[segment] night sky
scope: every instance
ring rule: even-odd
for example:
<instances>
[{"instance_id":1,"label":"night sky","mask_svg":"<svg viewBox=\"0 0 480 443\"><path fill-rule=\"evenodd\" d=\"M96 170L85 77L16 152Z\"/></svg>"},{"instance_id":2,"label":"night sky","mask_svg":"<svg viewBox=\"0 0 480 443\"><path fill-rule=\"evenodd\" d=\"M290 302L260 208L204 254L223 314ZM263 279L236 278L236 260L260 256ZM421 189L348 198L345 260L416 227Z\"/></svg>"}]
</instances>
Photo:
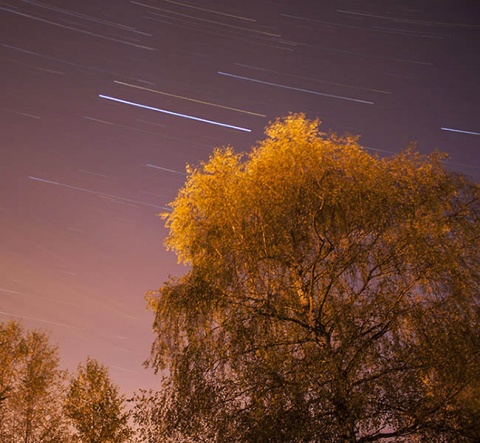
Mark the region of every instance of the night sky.
<instances>
[{"instance_id":1,"label":"night sky","mask_svg":"<svg viewBox=\"0 0 480 443\"><path fill-rule=\"evenodd\" d=\"M437 148L449 154L448 168L480 180L480 2L451 0L243 0L135 0L12 0L0 3L0 117L0 321L19 320L28 328L48 329L60 349L62 367L73 370L88 355L109 366L112 379L126 392L154 385L152 372L141 367L152 345L152 314L145 309L144 293L158 288L170 276L187 272L163 246L166 231L158 214L174 199L185 178L185 165L207 160L214 147L230 144L240 151L248 150L262 135L269 121L292 112L304 112L309 118L321 118L323 131L359 134L361 144L381 156L400 151L414 140L425 154Z\"/></svg>"}]
</instances>

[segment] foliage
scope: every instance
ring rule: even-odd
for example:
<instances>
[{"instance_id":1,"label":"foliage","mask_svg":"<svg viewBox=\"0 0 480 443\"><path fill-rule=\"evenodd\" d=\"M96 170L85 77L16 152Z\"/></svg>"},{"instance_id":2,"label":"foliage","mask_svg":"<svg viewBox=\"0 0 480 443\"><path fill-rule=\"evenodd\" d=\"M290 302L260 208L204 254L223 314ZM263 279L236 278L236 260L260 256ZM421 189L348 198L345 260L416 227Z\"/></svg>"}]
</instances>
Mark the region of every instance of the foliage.
<instances>
[{"instance_id":1,"label":"foliage","mask_svg":"<svg viewBox=\"0 0 480 443\"><path fill-rule=\"evenodd\" d=\"M64 391L66 374L58 368L58 349L50 345L48 336L43 332L35 330L26 332L18 322L0 323L0 441L16 443L60 443L69 441L69 435L68 426L62 414L62 398Z\"/></svg>"},{"instance_id":2,"label":"foliage","mask_svg":"<svg viewBox=\"0 0 480 443\"><path fill-rule=\"evenodd\" d=\"M121 443L128 440L132 433L128 423L129 414L123 410L125 399L119 392L118 388L110 380L107 368L92 358L87 358L85 364L80 364L76 376L71 380L64 407L66 416L71 420L77 432L77 438L84 443Z\"/></svg>"},{"instance_id":3,"label":"foliage","mask_svg":"<svg viewBox=\"0 0 480 443\"><path fill-rule=\"evenodd\" d=\"M248 155L236 154L232 148L216 149L209 161L196 168L189 167L186 184L172 204L172 212L163 215L170 230L166 243L190 269L182 278L173 278L147 299L155 314L154 329L157 335L149 362L157 371L167 370L162 391L149 399L147 395L137 406L137 424L150 427L150 441L285 442L476 441L479 434L478 403L480 335L479 330L479 186L444 169L442 154L422 156L412 148L390 158L378 159L360 146L356 138L321 134L316 121L309 121L302 115L291 115L268 126L265 138Z\"/></svg>"}]
</instances>

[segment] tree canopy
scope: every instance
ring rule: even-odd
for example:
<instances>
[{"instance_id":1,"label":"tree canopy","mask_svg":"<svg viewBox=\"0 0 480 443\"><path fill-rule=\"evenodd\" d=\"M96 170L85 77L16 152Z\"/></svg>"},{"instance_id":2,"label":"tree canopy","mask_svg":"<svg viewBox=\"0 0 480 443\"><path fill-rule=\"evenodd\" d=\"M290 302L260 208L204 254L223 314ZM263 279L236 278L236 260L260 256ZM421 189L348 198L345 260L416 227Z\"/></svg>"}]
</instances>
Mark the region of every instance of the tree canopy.
<instances>
[{"instance_id":1,"label":"tree canopy","mask_svg":"<svg viewBox=\"0 0 480 443\"><path fill-rule=\"evenodd\" d=\"M50 344L48 335L44 332L38 330L26 331L19 323L11 321L6 323L0 323L0 442L43 443L61 443L70 441L70 435L67 422L62 412L62 400L65 388L66 372L59 369L58 349Z\"/></svg>"},{"instance_id":2,"label":"tree canopy","mask_svg":"<svg viewBox=\"0 0 480 443\"><path fill-rule=\"evenodd\" d=\"M127 440L133 434L128 424L128 413L124 411L125 399L119 392L118 387L111 382L107 368L94 359L88 358L85 363L79 365L77 373L71 380L65 401L64 409L66 415L72 422L77 432L76 437L81 443L121 443Z\"/></svg>"},{"instance_id":3,"label":"tree canopy","mask_svg":"<svg viewBox=\"0 0 480 443\"><path fill-rule=\"evenodd\" d=\"M184 276L170 279L160 290L147 296L155 315L151 366L168 374L147 415L148 426L156 428L150 441L162 437L165 441L272 442L474 441L480 439L479 302L479 187L461 175L445 170L442 154L420 155L413 147L389 158L377 158L359 145L357 138L320 133L318 121L307 120L303 115L291 115L268 126L265 137L249 154L238 154L230 147L215 150L209 160L198 167L188 167L187 182L172 204L172 213L162 214L170 231L166 243L189 268Z\"/></svg>"}]
</instances>

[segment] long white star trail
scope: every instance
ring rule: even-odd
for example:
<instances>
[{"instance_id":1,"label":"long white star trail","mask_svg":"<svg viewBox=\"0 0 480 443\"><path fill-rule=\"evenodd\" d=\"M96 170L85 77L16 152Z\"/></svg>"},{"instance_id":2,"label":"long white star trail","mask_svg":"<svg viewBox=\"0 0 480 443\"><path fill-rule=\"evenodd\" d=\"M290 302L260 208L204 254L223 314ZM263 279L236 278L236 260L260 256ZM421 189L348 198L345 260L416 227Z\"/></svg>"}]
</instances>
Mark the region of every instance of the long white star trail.
<instances>
[{"instance_id":1,"label":"long white star trail","mask_svg":"<svg viewBox=\"0 0 480 443\"><path fill-rule=\"evenodd\" d=\"M219 71L218 74L221 75L234 78L251 82L259 83L271 86L312 94L337 99L354 102L372 105L374 104L374 102L347 97L330 94L320 92L316 91L279 84L246 77L236 75Z\"/></svg>"},{"instance_id":2,"label":"long white star trail","mask_svg":"<svg viewBox=\"0 0 480 443\"><path fill-rule=\"evenodd\" d=\"M472 135L480 135L480 132L468 131L457 129L445 127L442 127L441 130L446 131L460 133Z\"/></svg>"},{"instance_id":3,"label":"long white star trail","mask_svg":"<svg viewBox=\"0 0 480 443\"><path fill-rule=\"evenodd\" d=\"M251 132L251 129L236 126L228 124L193 116L175 112L141 104L117 98L100 94L99 97L105 99L125 104L136 107L150 110L166 114L184 118L201 122L222 127L233 129L246 132Z\"/></svg>"},{"instance_id":4,"label":"long white star trail","mask_svg":"<svg viewBox=\"0 0 480 443\"><path fill-rule=\"evenodd\" d=\"M342 83L327 81L321 79L304 76L287 73L273 70L239 63L235 63L236 66L238 66L250 69L277 74L282 76L286 76L299 79L304 80L327 84L329 85L355 89L383 94L391 94L391 92L377 89Z\"/></svg>"}]
</instances>

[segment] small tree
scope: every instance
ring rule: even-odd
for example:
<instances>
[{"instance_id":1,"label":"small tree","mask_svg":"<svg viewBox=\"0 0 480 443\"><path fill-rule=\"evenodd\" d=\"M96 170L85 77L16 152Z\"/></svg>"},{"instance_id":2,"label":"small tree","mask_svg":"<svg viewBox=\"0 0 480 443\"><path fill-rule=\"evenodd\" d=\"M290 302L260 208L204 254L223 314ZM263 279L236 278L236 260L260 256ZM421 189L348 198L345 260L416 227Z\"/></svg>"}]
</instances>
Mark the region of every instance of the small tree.
<instances>
[{"instance_id":1,"label":"small tree","mask_svg":"<svg viewBox=\"0 0 480 443\"><path fill-rule=\"evenodd\" d=\"M56 347L50 345L48 336L42 331L25 331L18 322L9 322L0 326L0 441L5 442L40 443L56 443L69 441L69 435L67 423L63 416L62 405L65 389L66 373L58 368L58 351Z\"/></svg>"},{"instance_id":2,"label":"small tree","mask_svg":"<svg viewBox=\"0 0 480 443\"><path fill-rule=\"evenodd\" d=\"M156 315L154 327L157 336L149 363L157 370L168 369L162 390L154 401L155 411L145 413L149 399L144 399L139 421L154 427L160 441L290 442L460 441L477 441L479 433L478 387L480 383L480 284L480 206L479 187L464 177L445 170L440 153L425 157L410 149L390 158L380 159L367 153L353 138L318 133L318 122L306 120L302 115L292 115L267 127L267 137L246 158L229 148L216 150L209 161L197 168L189 168L187 182L172 205L173 211L165 215L170 232L167 243L191 269L183 278L173 279L147 298Z\"/></svg>"},{"instance_id":3,"label":"small tree","mask_svg":"<svg viewBox=\"0 0 480 443\"><path fill-rule=\"evenodd\" d=\"M131 436L131 430L128 424L129 414L123 410L125 399L119 392L118 387L113 384L109 378L108 369L95 360L88 357L84 365L79 365L76 376L71 380L64 407L66 416L70 419L77 432L77 436L83 443L120 443L125 441Z\"/></svg>"}]
</instances>

